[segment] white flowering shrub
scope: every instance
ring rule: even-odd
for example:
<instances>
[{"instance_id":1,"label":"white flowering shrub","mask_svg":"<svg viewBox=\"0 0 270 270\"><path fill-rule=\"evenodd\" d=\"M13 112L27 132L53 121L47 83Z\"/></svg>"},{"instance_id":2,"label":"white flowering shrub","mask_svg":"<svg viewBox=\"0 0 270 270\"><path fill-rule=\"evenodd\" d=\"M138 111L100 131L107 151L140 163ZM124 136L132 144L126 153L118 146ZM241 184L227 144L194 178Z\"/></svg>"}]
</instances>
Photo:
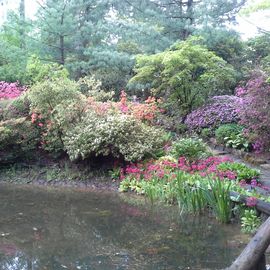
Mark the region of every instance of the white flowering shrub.
<instances>
[{"instance_id":1,"label":"white flowering shrub","mask_svg":"<svg viewBox=\"0 0 270 270\"><path fill-rule=\"evenodd\" d=\"M162 147L164 134L162 130L156 127L149 126L136 119L132 116L114 112L107 113L103 115L99 115L92 111L88 111L80 123L79 123L71 130L69 130L63 138L64 146L71 160L84 159L93 155L97 156L101 155L106 156L111 155L117 158L123 158L127 161L133 161L140 160L145 156L159 149Z\"/></svg>"}]
</instances>

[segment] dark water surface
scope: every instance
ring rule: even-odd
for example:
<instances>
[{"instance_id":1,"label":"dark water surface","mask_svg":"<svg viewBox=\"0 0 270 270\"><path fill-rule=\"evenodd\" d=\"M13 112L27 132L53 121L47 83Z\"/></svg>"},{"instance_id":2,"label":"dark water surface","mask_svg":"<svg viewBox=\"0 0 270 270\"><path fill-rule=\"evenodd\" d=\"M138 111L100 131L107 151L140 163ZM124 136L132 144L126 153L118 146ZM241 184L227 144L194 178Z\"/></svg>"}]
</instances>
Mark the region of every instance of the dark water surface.
<instances>
[{"instance_id":1,"label":"dark water surface","mask_svg":"<svg viewBox=\"0 0 270 270\"><path fill-rule=\"evenodd\" d=\"M224 226L219 224L214 220L206 217L179 216L179 212L176 207L153 207L144 203L144 199L131 196L127 194L121 194L101 192L90 192L66 189L43 188L0 185L0 270L49 270L74 269L88 270L92 269L103 270L147 269L151 270L168 269L220 269L230 264L243 248L242 237L238 227L229 225Z\"/></svg>"}]
</instances>

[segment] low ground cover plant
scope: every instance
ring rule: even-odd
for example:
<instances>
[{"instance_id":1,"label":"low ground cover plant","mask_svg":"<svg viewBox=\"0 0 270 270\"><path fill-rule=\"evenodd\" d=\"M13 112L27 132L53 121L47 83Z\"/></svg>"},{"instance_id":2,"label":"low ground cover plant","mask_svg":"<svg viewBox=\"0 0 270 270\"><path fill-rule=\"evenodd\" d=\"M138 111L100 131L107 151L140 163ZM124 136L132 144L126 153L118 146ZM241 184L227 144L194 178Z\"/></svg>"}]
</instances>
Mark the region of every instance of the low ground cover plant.
<instances>
[{"instance_id":1,"label":"low ground cover plant","mask_svg":"<svg viewBox=\"0 0 270 270\"><path fill-rule=\"evenodd\" d=\"M181 155L177 160L174 156L167 155L157 160L148 160L147 162L133 163L121 169L120 174L121 181L119 191L126 191L130 190L140 194L144 194L149 198L152 203L157 200L162 200L171 203L177 203L182 211L187 211L193 213L200 213L210 209L217 219L224 223L230 222L233 212L230 192L233 191L250 196L247 200L247 206L252 207L256 206L257 198L261 198L259 194L253 188L259 185L259 171L249 168L243 164L233 162L229 157L220 157L210 156L206 158L199 158L192 160ZM252 190L246 190L245 188L250 183Z\"/></svg>"},{"instance_id":2,"label":"low ground cover plant","mask_svg":"<svg viewBox=\"0 0 270 270\"><path fill-rule=\"evenodd\" d=\"M242 133L244 128L243 127L235 123L230 123L232 124L224 124L219 126L215 131L215 137L218 143L223 144L227 143L225 138L231 138L234 136Z\"/></svg>"},{"instance_id":3,"label":"low ground cover plant","mask_svg":"<svg viewBox=\"0 0 270 270\"><path fill-rule=\"evenodd\" d=\"M243 180L244 180L249 183L253 180L257 180L260 174L260 173L258 170L250 168L244 164L243 163L233 162L226 162L218 165L217 168L218 170L223 172L230 171L235 173L236 175L236 180L240 181Z\"/></svg>"}]
</instances>

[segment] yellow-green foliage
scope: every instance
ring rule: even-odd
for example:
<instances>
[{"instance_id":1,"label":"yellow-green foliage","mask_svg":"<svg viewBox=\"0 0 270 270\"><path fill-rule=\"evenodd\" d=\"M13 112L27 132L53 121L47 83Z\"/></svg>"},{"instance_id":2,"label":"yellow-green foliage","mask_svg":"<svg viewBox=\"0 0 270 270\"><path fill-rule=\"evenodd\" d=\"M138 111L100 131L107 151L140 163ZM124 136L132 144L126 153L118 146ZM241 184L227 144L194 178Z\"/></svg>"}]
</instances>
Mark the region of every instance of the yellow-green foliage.
<instances>
[{"instance_id":1,"label":"yellow-green foliage","mask_svg":"<svg viewBox=\"0 0 270 270\"><path fill-rule=\"evenodd\" d=\"M157 89L158 95L169 96L170 100L179 106L180 111L185 115L190 112L195 107L204 102L210 95L224 92L234 85L235 81L235 72L232 67L226 63L223 59L217 56L199 43L199 38L192 38L176 44L166 51L152 55L141 55L137 57L137 63L135 69L136 74L129 82L129 88Z\"/></svg>"},{"instance_id":2,"label":"yellow-green foliage","mask_svg":"<svg viewBox=\"0 0 270 270\"><path fill-rule=\"evenodd\" d=\"M161 147L163 142L163 131L155 127L148 126L145 124L137 120L131 116L118 113L110 112L104 115L98 115L92 111L88 111L84 118L72 129L67 132L63 139L65 148L71 159L74 160L79 158L84 159L92 155L93 156L103 155L104 156L111 155L115 157L122 157L128 161L132 161L139 160Z\"/></svg>"}]
</instances>

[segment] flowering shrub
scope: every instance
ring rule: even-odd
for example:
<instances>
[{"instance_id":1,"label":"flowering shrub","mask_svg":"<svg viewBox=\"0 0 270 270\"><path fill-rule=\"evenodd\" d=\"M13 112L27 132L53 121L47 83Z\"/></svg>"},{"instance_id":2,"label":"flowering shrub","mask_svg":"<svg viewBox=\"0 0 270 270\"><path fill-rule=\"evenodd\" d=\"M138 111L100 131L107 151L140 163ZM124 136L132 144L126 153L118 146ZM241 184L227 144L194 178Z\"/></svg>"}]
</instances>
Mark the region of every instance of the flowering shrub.
<instances>
[{"instance_id":1,"label":"flowering shrub","mask_svg":"<svg viewBox=\"0 0 270 270\"><path fill-rule=\"evenodd\" d=\"M152 123L162 111L159 107L161 100L153 97L148 97L143 103L135 102L129 102L127 98L127 94L123 91L121 91L120 102L114 102L110 101L104 102L97 101L95 97L89 96L88 101L87 110L94 110L97 114L103 115L113 110L116 112L123 114L130 115L137 119L148 123Z\"/></svg>"},{"instance_id":2,"label":"flowering shrub","mask_svg":"<svg viewBox=\"0 0 270 270\"><path fill-rule=\"evenodd\" d=\"M256 78L249 80L245 87L239 87L236 93L243 98L238 110L239 115L240 119L240 123L245 126L245 134L248 139L253 143L253 148L256 152L260 152L268 150L270 146L270 113L269 109L270 105L270 83L267 83L265 78L261 76L256 77Z\"/></svg>"},{"instance_id":3,"label":"flowering shrub","mask_svg":"<svg viewBox=\"0 0 270 270\"><path fill-rule=\"evenodd\" d=\"M137 120L132 116L114 112L109 112L103 115L98 114L92 110L88 110L82 120L72 129L68 130L63 138L65 149L72 160L79 159L79 158L84 159L90 156L96 156L101 155L106 156L111 155L115 157L123 157L125 160L130 161L140 160L148 154L162 147L163 143L163 130L149 126Z\"/></svg>"},{"instance_id":4,"label":"flowering shrub","mask_svg":"<svg viewBox=\"0 0 270 270\"><path fill-rule=\"evenodd\" d=\"M239 97L227 95L221 96L216 96L210 99L210 101L205 105L190 113L187 117L185 122L190 130L196 130L200 131L203 128L211 127L215 127L221 124L236 122L238 121L238 115L237 110L238 106L242 99Z\"/></svg>"},{"instance_id":5,"label":"flowering shrub","mask_svg":"<svg viewBox=\"0 0 270 270\"><path fill-rule=\"evenodd\" d=\"M2 81L0 81L0 100L5 99L13 99L19 96L25 91L26 91L26 88L24 87L19 86L19 84L17 83L10 83Z\"/></svg>"},{"instance_id":6,"label":"flowering shrub","mask_svg":"<svg viewBox=\"0 0 270 270\"><path fill-rule=\"evenodd\" d=\"M31 103L32 121L33 125L37 127L41 132L41 139L40 143L43 149L52 152L59 152L63 150L63 145L62 138L66 131L78 122L79 122L86 105L86 99L79 91L77 83L65 78L61 78L57 79L49 80L34 84L28 93L28 96Z\"/></svg>"}]
</instances>

